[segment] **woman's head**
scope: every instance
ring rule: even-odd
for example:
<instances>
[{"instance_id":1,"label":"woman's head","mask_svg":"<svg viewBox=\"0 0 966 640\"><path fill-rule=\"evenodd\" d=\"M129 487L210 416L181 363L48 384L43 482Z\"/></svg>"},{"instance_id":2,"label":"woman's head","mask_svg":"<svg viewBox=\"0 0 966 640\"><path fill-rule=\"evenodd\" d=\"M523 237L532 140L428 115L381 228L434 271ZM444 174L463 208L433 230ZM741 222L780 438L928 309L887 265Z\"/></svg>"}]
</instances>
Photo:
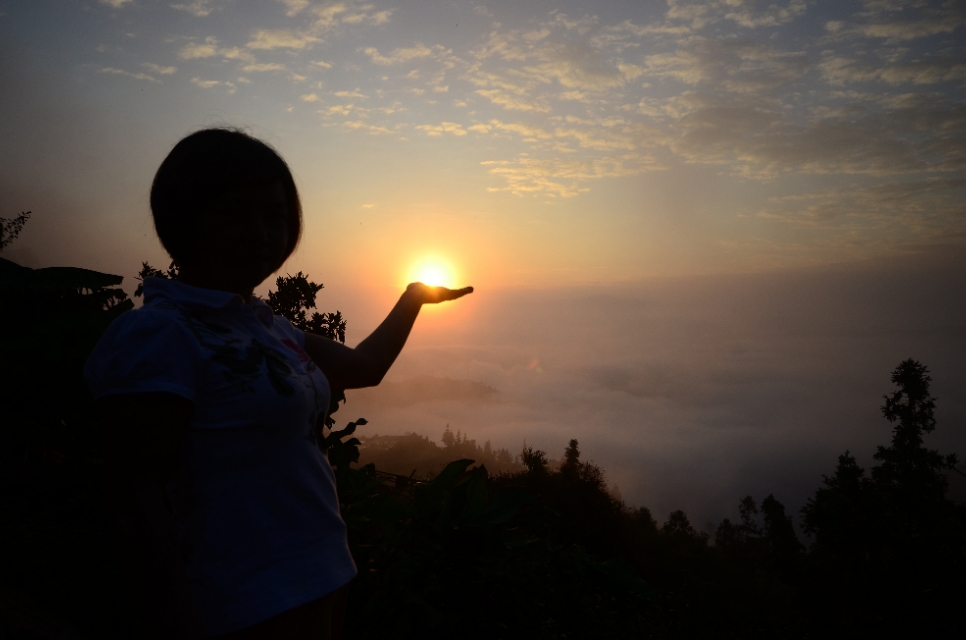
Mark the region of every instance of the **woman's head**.
<instances>
[{"instance_id":1,"label":"woman's head","mask_svg":"<svg viewBox=\"0 0 966 640\"><path fill-rule=\"evenodd\" d=\"M172 258L184 267L201 264L223 254L240 261L246 253L255 259L273 261L262 278L277 270L297 245L301 231L301 208L297 189L287 164L270 146L238 130L217 128L201 130L182 139L167 156L156 173L152 187L150 201L156 229L161 242Z\"/></svg>"}]
</instances>

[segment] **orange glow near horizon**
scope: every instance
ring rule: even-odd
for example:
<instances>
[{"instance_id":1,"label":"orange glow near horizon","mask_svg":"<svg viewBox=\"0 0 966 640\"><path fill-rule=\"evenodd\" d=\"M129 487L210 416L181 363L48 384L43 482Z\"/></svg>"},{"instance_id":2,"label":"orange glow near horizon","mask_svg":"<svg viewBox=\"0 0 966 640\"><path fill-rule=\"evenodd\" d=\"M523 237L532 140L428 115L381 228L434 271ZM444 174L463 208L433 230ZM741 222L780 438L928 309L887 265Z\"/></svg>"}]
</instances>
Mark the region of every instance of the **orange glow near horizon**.
<instances>
[{"instance_id":1,"label":"orange glow near horizon","mask_svg":"<svg viewBox=\"0 0 966 640\"><path fill-rule=\"evenodd\" d=\"M421 282L428 285L454 288L458 285L455 271L450 263L438 257L424 257L413 265L408 273L406 284L413 282Z\"/></svg>"}]
</instances>

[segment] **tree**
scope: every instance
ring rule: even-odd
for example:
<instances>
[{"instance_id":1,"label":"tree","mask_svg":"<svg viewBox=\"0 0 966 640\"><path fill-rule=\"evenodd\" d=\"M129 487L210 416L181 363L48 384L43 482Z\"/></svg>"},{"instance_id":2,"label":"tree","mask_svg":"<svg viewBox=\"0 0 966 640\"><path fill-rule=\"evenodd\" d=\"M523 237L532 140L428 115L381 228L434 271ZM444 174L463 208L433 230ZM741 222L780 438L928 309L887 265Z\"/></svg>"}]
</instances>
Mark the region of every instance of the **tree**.
<instances>
[{"instance_id":1,"label":"tree","mask_svg":"<svg viewBox=\"0 0 966 640\"><path fill-rule=\"evenodd\" d=\"M767 544L769 560L771 567L787 578L796 576L800 572L804 547L798 539L790 516L786 516L784 506L770 493L763 501L761 506L764 522L764 538Z\"/></svg>"},{"instance_id":2,"label":"tree","mask_svg":"<svg viewBox=\"0 0 966 640\"><path fill-rule=\"evenodd\" d=\"M899 388L886 397L882 412L889 422L894 424L891 447L879 446L873 458L881 463L872 469L872 477L878 489L889 493L892 500L906 508L916 510L919 506L943 501L948 487L948 480L943 471L953 468L957 461L955 453L944 457L936 451L923 447L923 436L933 431L937 425L934 417L935 399L930 394L931 378L926 367L913 359L904 360L893 372L891 379Z\"/></svg>"},{"instance_id":3,"label":"tree","mask_svg":"<svg viewBox=\"0 0 966 640\"><path fill-rule=\"evenodd\" d=\"M925 365L907 358L891 374L895 390L886 396L882 414L893 425L891 445L878 447L873 459L877 462L868 478L849 451L840 456L833 476L824 478L823 486L802 510L805 531L816 536L809 558L815 578L825 586L829 603L851 599L846 611L845 604L839 615L846 619L859 615L884 621L882 626L896 632L895 623L903 622L905 634L934 635L956 627L949 613L961 605L961 575L966 569L966 508L945 498L948 485L945 472L956 465L956 455L943 456L924 446L924 436L936 429L935 400L930 394L931 379Z\"/></svg>"},{"instance_id":4,"label":"tree","mask_svg":"<svg viewBox=\"0 0 966 640\"><path fill-rule=\"evenodd\" d=\"M727 518L720 523L715 534L715 546L737 557L746 562L757 562L762 532L757 522L758 508L756 503L752 496L747 496L739 502L739 510L740 524L734 524Z\"/></svg>"},{"instance_id":5,"label":"tree","mask_svg":"<svg viewBox=\"0 0 966 640\"><path fill-rule=\"evenodd\" d=\"M527 469L529 473L539 475L545 475L548 471L548 462L545 451L540 450L536 450L531 446L525 446L521 455L523 464Z\"/></svg>"},{"instance_id":6,"label":"tree","mask_svg":"<svg viewBox=\"0 0 966 640\"><path fill-rule=\"evenodd\" d=\"M702 539L702 535L697 532L691 524L686 514L683 510L677 510L670 513L668 519L663 526L661 530L664 534L681 538L698 539Z\"/></svg>"},{"instance_id":7,"label":"tree","mask_svg":"<svg viewBox=\"0 0 966 640\"><path fill-rule=\"evenodd\" d=\"M322 313L314 312L309 318L307 314L308 310L316 308L316 294L325 286L311 281L300 271L295 276L277 277L276 282L277 291L269 293L268 303L276 314L284 316L298 329L318 334L343 343L345 342L346 321L338 310L333 313Z\"/></svg>"},{"instance_id":8,"label":"tree","mask_svg":"<svg viewBox=\"0 0 966 640\"><path fill-rule=\"evenodd\" d=\"M0 218L0 252L17 239L25 224L29 219L31 212L27 211L14 218L10 219Z\"/></svg>"},{"instance_id":9,"label":"tree","mask_svg":"<svg viewBox=\"0 0 966 640\"><path fill-rule=\"evenodd\" d=\"M140 297L143 295L145 278L152 277L165 279L176 280L180 272L180 268L173 260L166 271L162 271L154 268L147 262L142 262L142 268L136 277L139 282L134 294L135 297Z\"/></svg>"},{"instance_id":10,"label":"tree","mask_svg":"<svg viewBox=\"0 0 966 640\"><path fill-rule=\"evenodd\" d=\"M448 423L442 436L441 440L444 446L448 448L452 447L455 443L455 439L453 434Z\"/></svg>"},{"instance_id":11,"label":"tree","mask_svg":"<svg viewBox=\"0 0 966 640\"><path fill-rule=\"evenodd\" d=\"M564 462L560 470L565 476L572 477L578 476L582 465L579 460L580 454L577 439L571 439L564 454Z\"/></svg>"},{"instance_id":12,"label":"tree","mask_svg":"<svg viewBox=\"0 0 966 640\"><path fill-rule=\"evenodd\" d=\"M842 566L853 572L858 570L870 560L868 552L876 547L875 540L880 529L878 525L881 517L878 511L879 502L870 481L849 451L839 456L835 472L831 477L823 475L823 485L802 509L803 529L807 534L815 536L815 546L819 553L830 555Z\"/></svg>"}]
</instances>

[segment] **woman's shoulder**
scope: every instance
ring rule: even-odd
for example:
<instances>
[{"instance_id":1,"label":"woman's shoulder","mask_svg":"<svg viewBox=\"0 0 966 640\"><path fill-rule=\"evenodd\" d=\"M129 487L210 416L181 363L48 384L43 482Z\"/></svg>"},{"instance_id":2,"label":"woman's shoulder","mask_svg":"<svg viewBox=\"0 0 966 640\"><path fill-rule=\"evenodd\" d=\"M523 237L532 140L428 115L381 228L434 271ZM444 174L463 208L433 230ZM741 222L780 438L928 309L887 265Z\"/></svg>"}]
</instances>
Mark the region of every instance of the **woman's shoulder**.
<instances>
[{"instance_id":1,"label":"woman's shoulder","mask_svg":"<svg viewBox=\"0 0 966 640\"><path fill-rule=\"evenodd\" d=\"M89 385L96 396L119 392L170 391L191 399L193 382L203 359L203 353L181 310L174 306L152 304L124 313L112 323L88 357L84 370Z\"/></svg>"},{"instance_id":2,"label":"woman's shoulder","mask_svg":"<svg viewBox=\"0 0 966 640\"><path fill-rule=\"evenodd\" d=\"M185 312L175 305L166 301L162 303L147 305L124 313L113 321L101 338L91 355L91 359L96 359L117 351L134 351L144 354L156 351L175 352L193 348L196 341L192 335Z\"/></svg>"},{"instance_id":3,"label":"woman's shoulder","mask_svg":"<svg viewBox=\"0 0 966 640\"><path fill-rule=\"evenodd\" d=\"M123 313L111 324L105 337L112 333L116 334L166 331L170 331L187 325L188 321L185 311L170 301L165 300L151 304L147 304L139 308Z\"/></svg>"}]
</instances>

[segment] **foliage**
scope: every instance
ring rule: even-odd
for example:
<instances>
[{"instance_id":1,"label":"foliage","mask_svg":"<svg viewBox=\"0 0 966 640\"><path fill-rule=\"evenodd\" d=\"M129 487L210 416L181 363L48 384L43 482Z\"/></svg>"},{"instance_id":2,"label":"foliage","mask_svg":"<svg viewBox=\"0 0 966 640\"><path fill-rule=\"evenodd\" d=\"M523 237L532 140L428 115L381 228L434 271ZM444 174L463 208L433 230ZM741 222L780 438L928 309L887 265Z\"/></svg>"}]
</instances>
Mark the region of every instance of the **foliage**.
<instances>
[{"instance_id":1,"label":"foliage","mask_svg":"<svg viewBox=\"0 0 966 640\"><path fill-rule=\"evenodd\" d=\"M269 304L276 314L284 316L298 329L322 335L330 339L345 343L346 322L339 310L332 313L321 313L315 312L308 316L308 310L316 308L316 294L325 286L308 280L308 276L299 272L294 276L278 277L276 281L276 291L269 293Z\"/></svg>"},{"instance_id":2,"label":"foliage","mask_svg":"<svg viewBox=\"0 0 966 640\"><path fill-rule=\"evenodd\" d=\"M548 461L546 456L546 452L525 446L521 454L522 463L526 468L529 473L536 475L546 475L548 472Z\"/></svg>"},{"instance_id":3,"label":"foliage","mask_svg":"<svg viewBox=\"0 0 966 640\"><path fill-rule=\"evenodd\" d=\"M902 628L906 633L941 632L954 628L949 614L956 606L955 601L964 591L960 577L966 569L966 508L945 498L948 482L944 472L955 468L956 455L943 456L925 447L923 437L937 428L934 416L935 400L929 393L931 379L925 366L911 359L901 362L890 377L898 389L886 396L882 412L893 426L891 446L879 446L873 460L877 461L869 478L847 450L839 459L836 470L803 509L805 531L816 536L809 560L813 580L828 585L832 594L859 593L861 597L851 597L849 611L833 611L832 615L879 620L884 628Z\"/></svg>"},{"instance_id":4,"label":"foliage","mask_svg":"<svg viewBox=\"0 0 966 640\"><path fill-rule=\"evenodd\" d=\"M4 410L0 440L0 569L3 582L19 595L42 604L48 616L67 620L80 632L110 636L123 629L137 629L118 579L118 571L102 518L101 473L98 432L92 418L93 401L82 378L83 363L105 329L119 315L134 306L120 287L122 277L69 267L30 269L0 258L0 359L3 383L0 387L0 405ZM13 241L26 219L25 213L17 227L4 224L4 241ZM0 635L9 635L0 622Z\"/></svg>"},{"instance_id":5,"label":"foliage","mask_svg":"<svg viewBox=\"0 0 966 640\"><path fill-rule=\"evenodd\" d=\"M142 297L144 290L144 282L146 278L151 277L174 280L178 277L181 268L173 260L165 271L154 268L147 262L142 262L142 268L136 277L139 282L133 297Z\"/></svg>"},{"instance_id":6,"label":"foliage","mask_svg":"<svg viewBox=\"0 0 966 640\"><path fill-rule=\"evenodd\" d=\"M651 628L647 615L650 589L631 567L616 561L599 561L579 547L560 544L542 533L556 514L541 505L537 494L521 487L492 481L484 465L471 468L473 461L465 458L451 463L429 483L417 485L410 502L381 492L373 464L355 470L351 465L359 459L358 440L352 436L360 420L330 434L325 443L337 477L343 517L347 524L351 549L361 573L352 586L347 633L355 637L444 638L579 637L599 634L610 638L637 638Z\"/></svg>"},{"instance_id":7,"label":"foliage","mask_svg":"<svg viewBox=\"0 0 966 640\"><path fill-rule=\"evenodd\" d=\"M34 270L0 258L0 297L5 302L0 309L0 359L3 363L5 385L0 390L0 400L5 411L4 429L0 433L0 458L6 460L27 458L45 451L58 451L65 438L90 438L89 410L92 403L81 374L84 362L103 332L114 319L133 306L119 286L121 277L70 267L54 267Z\"/></svg>"},{"instance_id":8,"label":"foliage","mask_svg":"<svg viewBox=\"0 0 966 640\"><path fill-rule=\"evenodd\" d=\"M506 448L493 449L488 441L481 447L473 440L461 436L458 441L448 429L443 434L444 443L448 432L450 445L441 447L424 436L409 434L398 436L378 436L360 437L360 464L373 463L380 471L423 479L434 478L450 462L456 459L469 458L497 473L518 471L523 469Z\"/></svg>"},{"instance_id":9,"label":"foliage","mask_svg":"<svg viewBox=\"0 0 966 640\"><path fill-rule=\"evenodd\" d=\"M27 211L11 219L0 218L0 252L17 239L25 224L29 219L31 212Z\"/></svg>"}]
</instances>

